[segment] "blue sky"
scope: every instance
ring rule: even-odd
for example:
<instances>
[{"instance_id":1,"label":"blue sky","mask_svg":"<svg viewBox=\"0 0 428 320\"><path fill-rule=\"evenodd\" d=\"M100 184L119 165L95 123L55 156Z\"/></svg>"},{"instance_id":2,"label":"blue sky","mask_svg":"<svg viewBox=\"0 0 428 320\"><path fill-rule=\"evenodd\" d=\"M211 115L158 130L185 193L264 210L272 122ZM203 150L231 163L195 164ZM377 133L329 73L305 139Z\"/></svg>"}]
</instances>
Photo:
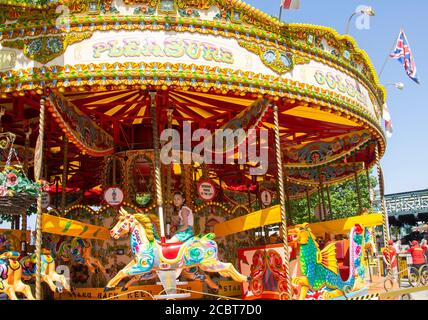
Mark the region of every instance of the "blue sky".
<instances>
[{"instance_id":1,"label":"blue sky","mask_svg":"<svg viewBox=\"0 0 428 320\"><path fill-rule=\"evenodd\" d=\"M373 6L377 16L370 18L370 30L358 30L353 22L350 33L357 41L360 47L368 52L377 71L379 72L387 55L397 38L400 28L404 28L415 58L421 85L417 85L407 77L403 67L396 61L390 59L380 79L383 84L399 82L403 82L406 86L404 91L397 90L392 86L387 86L388 92L388 105L393 120L394 134L388 141L387 151L382 161L385 179L385 190L387 194L428 188L428 134L427 130L428 108L425 102L427 92L428 70L428 63L426 55L428 51L428 44L425 25L427 21L428 1L414 0L408 0L403 7L403 1L393 0L361 0L357 1L351 0L301 0L301 10L284 10L282 16L282 21L293 23L305 23L328 26L335 29L340 33L345 33L345 27L348 19L358 6L362 5ZM269 14L278 16L280 0L247 0L246 2Z\"/></svg>"}]
</instances>

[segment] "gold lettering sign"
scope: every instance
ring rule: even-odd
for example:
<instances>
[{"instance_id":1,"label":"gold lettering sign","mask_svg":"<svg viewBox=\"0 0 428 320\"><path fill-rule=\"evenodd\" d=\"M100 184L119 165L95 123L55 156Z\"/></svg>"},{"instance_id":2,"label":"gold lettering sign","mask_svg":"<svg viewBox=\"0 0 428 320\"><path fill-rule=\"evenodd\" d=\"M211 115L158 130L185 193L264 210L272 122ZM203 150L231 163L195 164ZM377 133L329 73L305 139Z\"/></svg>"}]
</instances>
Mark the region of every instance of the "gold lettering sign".
<instances>
[{"instance_id":1,"label":"gold lettering sign","mask_svg":"<svg viewBox=\"0 0 428 320\"><path fill-rule=\"evenodd\" d=\"M193 60L201 60L230 64L234 63L233 53L227 48L219 46L214 43L189 39L182 39L174 37L169 37L162 41L155 39L133 39L113 40L105 42L100 42L93 45L93 51L92 55L94 59L106 57L112 58L127 57L165 57L178 58L187 57Z\"/></svg>"},{"instance_id":2,"label":"gold lettering sign","mask_svg":"<svg viewBox=\"0 0 428 320\"><path fill-rule=\"evenodd\" d=\"M219 287L218 294L222 296L233 297L237 297L242 296L242 287L241 283L234 281L219 281Z\"/></svg>"},{"instance_id":3,"label":"gold lettering sign","mask_svg":"<svg viewBox=\"0 0 428 320\"><path fill-rule=\"evenodd\" d=\"M104 288L77 288L74 294L71 294L67 292L63 293L55 293L54 296L55 300L105 300L109 299L114 300L152 300L152 297L159 294L164 288L160 285L145 285L143 286L133 286L129 287L128 291L124 292L119 288L109 292L104 292ZM203 283L200 281L190 281L187 285L177 286L177 293L183 293L186 291L182 291L178 288L199 292L199 293L192 292L190 299L197 299L203 297Z\"/></svg>"}]
</instances>

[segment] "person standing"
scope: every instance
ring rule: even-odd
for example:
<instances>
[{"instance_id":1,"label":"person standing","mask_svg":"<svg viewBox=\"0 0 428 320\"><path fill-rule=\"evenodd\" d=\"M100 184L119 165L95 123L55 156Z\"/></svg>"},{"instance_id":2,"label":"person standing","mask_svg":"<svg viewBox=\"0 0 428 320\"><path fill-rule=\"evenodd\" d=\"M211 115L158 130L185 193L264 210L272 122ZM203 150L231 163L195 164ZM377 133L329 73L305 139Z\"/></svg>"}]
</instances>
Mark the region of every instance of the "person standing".
<instances>
[{"instance_id":1,"label":"person standing","mask_svg":"<svg viewBox=\"0 0 428 320\"><path fill-rule=\"evenodd\" d=\"M415 240L411 242L411 248L407 250L407 253L410 253L412 257L412 266L418 270L424 265L426 264L426 260L425 255L426 248L425 250L419 245L418 241Z\"/></svg>"},{"instance_id":2,"label":"person standing","mask_svg":"<svg viewBox=\"0 0 428 320\"><path fill-rule=\"evenodd\" d=\"M426 239L423 239L421 242L421 247L424 251L425 259L426 263L428 263L428 246L427 242L428 242Z\"/></svg>"},{"instance_id":3,"label":"person standing","mask_svg":"<svg viewBox=\"0 0 428 320\"><path fill-rule=\"evenodd\" d=\"M389 240L388 242L389 254L389 259L394 278L396 278L398 274L398 263L397 252L394 246L394 244L393 240ZM383 258L385 267L387 266L387 251L385 247L382 251Z\"/></svg>"}]
</instances>

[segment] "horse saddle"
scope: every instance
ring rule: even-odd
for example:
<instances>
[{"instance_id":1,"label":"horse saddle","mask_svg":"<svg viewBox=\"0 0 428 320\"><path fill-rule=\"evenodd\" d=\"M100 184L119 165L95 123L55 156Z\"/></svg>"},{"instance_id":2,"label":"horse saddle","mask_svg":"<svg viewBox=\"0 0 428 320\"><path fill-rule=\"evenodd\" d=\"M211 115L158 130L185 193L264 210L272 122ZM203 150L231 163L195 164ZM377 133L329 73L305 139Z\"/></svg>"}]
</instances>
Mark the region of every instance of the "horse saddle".
<instances>
[{"instance_id":1,"label":"horse saddle","mask_svg":"<svg viewBox=\"0 0 428 320\"><path fill-rule=\"evenodd\" d=\"M161 247L161 253L162 257L168 260L174 260L176 259L181 248L183 244L183 242L178 242L174 243L159 243L159 244Z\"/></svg>"}]
</instances>

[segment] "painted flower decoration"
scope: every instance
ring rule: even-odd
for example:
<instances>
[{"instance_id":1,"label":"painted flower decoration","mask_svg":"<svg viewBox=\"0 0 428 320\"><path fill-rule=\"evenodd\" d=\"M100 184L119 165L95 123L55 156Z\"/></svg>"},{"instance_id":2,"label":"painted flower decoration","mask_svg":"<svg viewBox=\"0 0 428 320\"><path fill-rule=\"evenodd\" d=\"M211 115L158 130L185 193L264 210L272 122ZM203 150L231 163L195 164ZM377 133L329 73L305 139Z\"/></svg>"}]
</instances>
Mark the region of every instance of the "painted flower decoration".
<instances>
[{"instance_id":1,"label":"painted flower decoration","mask_svg":"<svg viewBox=\"0 0 428 320\"><path fill-rule=\"evenodd\" d=\"M361 234L363 231L363 227L362 229L361 225L357 224L355 227L355 231L357 234Z\"/></svg>"},{"instance_id":2,"label":"painted flower decoration","mask_svg":"<svg viewBox=\"0 0 428 320\"><path fill-rule=\"evenodd\" d=\"M8 191L6 187L2 186L0 186L0 197L4 197L8 195Z\"/></svg>"},{"instance_id":3,"label":"painted flower decoration","mask_svg":"<svg viewBox=\"0 0 428 320\"><path fill-rule=\"evenodd\" d=\"M16 174L12 172L11 172L6 175L6 186L11 187L12 187L18 184L18 178Z\"/></svg>"}]
</instances>

